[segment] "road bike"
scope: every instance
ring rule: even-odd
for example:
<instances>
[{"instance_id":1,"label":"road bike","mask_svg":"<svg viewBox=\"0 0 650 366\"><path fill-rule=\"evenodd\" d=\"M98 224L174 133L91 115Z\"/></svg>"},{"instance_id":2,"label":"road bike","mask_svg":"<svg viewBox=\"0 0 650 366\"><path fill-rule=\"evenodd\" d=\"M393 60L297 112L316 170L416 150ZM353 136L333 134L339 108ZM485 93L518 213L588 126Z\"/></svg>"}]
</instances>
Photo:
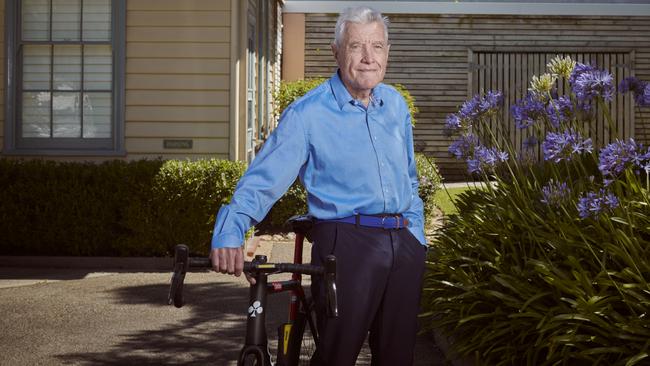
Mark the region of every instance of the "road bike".
<instances>
[{"instance_id":1,"label":"road bike","mask_svg":"<svg viewBox=\"0 0 650 366\"><path fill-rule=\"evenodd\" d=\"M290 366L307 365L319 345L319 338L316 317L316 309L311 298L305 294L301 275L323 276L326 290L326 317L338 317L336 282L336 259L333 255L327 256L324 266L316 266L302 263L302 257L304 240L312 225L312 220L306 216L296 216L287 221L295 234L294 263L267 263L266 256L258 255L250 262L244 262L244 271L257 280L254 285L250 285L245 341L238 359L237 366ZM189 248L182 244L176 246L172 279L170 287L168 302L179 308L183 306L183 284L186 273L190 267L212 268L209 258L189 257ZM266 329L266 315L267 295L279 293L291 291L289 307L288 321L278 327L278 343L274 364L268 341ZM282 281L269 281L268 277L280 273L292 273L291 279Z\"/></svg>"}]
</instances>

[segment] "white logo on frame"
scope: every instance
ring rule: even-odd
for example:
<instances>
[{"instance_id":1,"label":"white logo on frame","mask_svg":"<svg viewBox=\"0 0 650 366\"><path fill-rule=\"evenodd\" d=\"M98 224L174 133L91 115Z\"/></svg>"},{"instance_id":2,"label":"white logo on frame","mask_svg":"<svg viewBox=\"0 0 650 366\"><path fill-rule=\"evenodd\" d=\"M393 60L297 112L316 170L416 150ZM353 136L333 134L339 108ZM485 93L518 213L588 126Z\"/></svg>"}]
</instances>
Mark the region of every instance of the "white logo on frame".
<instances>
[{"instance_id":1,"label":"white logo on frame","mask_svg":"<svg viewBox=\"0 0 650 366\"><path fill-rule=\"evenodd\" d=\"M260 301L256 301L248 308L248 312L251 318L252 317L256 317L257 314L261 314L263 311L263 307L261 307L261 305Z\"/></svg>"}]
</instances>

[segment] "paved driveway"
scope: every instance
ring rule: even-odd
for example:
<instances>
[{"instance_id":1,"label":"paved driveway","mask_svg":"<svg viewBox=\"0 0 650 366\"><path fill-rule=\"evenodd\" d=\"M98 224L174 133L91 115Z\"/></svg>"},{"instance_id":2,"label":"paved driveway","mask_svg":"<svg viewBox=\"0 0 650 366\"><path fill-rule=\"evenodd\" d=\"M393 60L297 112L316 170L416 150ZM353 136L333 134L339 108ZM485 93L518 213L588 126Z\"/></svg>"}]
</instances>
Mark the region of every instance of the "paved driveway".
<instances>
[{"instance_id":1,"label":"paved driveway","mask_svg":"<svg viewBox=\"0 0 650 366\"><path fill-rule=\"evenodd\" d=\"M247 307L248 288L245 279L205 272L188 273L186 280L186 306L180 309L165 305L170 275L166 272L117 272L108 270L0 268L0 333L1 365L161 365L166 364L233 365L243 341L245 312ZM428 336L420 336L416 352L416 365L442 365L442 355ZM287 294L271 295L267 314L269 335L274 336L276 327L286 315ZM369 365L368 349L364 349L356 365Z\"/></svg>"}]
</instances>

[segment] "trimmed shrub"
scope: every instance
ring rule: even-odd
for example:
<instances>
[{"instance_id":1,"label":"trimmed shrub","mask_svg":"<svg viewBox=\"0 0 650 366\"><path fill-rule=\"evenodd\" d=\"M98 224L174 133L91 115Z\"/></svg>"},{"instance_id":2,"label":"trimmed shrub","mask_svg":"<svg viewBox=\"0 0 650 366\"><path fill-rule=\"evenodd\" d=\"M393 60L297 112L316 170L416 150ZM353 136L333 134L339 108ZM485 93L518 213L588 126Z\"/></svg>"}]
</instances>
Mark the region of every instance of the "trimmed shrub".
<instances>
[{"instance_id":1,"label":"trimmed shrub","mask_svg":"<svg viewBox=\"0 0 650 366\"><path fill-rule=\"evenodd\" d=\"M0 238L0 253L14 255L115 255L125 236L131 235L125 213L132 207L140 207L149 201L151 187L154 176L162 165L162 161L147 161L133 162L113 161L100 164L60 162L37 160L20 160L0 159Z\"/></svg>"},{"instance_id":2,"label":"trimmed shrub","mask_svg":"<svg viewBox=\"0 0 650 366\"><path fill-rule=\"evenodd\" d=\"M177 243L186 243L192 252L196 253L207 254L210 248L211 236L215 221L217 212L220 206L229 202L234 191L236 183L243 174L246 167L245 163L214 159L209 160L185 161L172 160L165 161L153 180L152 191L152 199L149 207L154 210L149 217L156 221L157 230L146 235L139 235L133 236L134 242L130 243L129 248L135 248L140 246L142 240L155 239L145 247L156 248L158 252L170 253ZM144 228L143 233L148 231ZM126 255L131 253L120 253Z\"/></svg>"},{"instance_id":3,"label":"trimmed shrub","mask_svg":"<svg viewBox=\"0 0 650 366\"><path fill-rule=\"evenodd\" d=\"M171 255L174 244L187 243L194 253L207 254L216 212L219 206L230 199L236 182L244 171L246 164L221 160L181 161L144 160L130 162L112 161L99 164L87 163L0 159L0 238L0 253L8 255L137 256L162 256Z\"/></svg>"}]
</instances>

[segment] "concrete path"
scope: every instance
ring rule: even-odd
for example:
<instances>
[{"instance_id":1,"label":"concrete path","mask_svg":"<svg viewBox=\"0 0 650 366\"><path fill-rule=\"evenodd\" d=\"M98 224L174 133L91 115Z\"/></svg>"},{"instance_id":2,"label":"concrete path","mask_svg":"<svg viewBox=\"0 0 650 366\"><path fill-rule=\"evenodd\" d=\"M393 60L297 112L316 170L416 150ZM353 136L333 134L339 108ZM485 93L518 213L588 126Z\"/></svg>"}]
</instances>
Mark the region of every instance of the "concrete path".
<instances>
[{"instance_id":1,"label":"concrete path","mask_svg":"<svg viewBox=\"0 0 650 366\"><path fill-rule=\"evenodd\" d=\"M3 266L0 270L0 330L1 365L207 365L234 365L244 334L244 320L248 296L247 282L241 278L205 272L187 273L185 290L186 306L180 309L165 305L170 274L164 270L144 272L132 269L31 268ZM428 334L418 337L415 365L422 366L444 365L443 356ZM269 335L274 336L274 330L283 320L288 299L286 295L272 295L267 310ZM287 261L291 258L292 244L262 242L256 253L267 254L272 261ZM356 365L369 365L369 350L365 347Z\"/></svg>"}]
</instances>

